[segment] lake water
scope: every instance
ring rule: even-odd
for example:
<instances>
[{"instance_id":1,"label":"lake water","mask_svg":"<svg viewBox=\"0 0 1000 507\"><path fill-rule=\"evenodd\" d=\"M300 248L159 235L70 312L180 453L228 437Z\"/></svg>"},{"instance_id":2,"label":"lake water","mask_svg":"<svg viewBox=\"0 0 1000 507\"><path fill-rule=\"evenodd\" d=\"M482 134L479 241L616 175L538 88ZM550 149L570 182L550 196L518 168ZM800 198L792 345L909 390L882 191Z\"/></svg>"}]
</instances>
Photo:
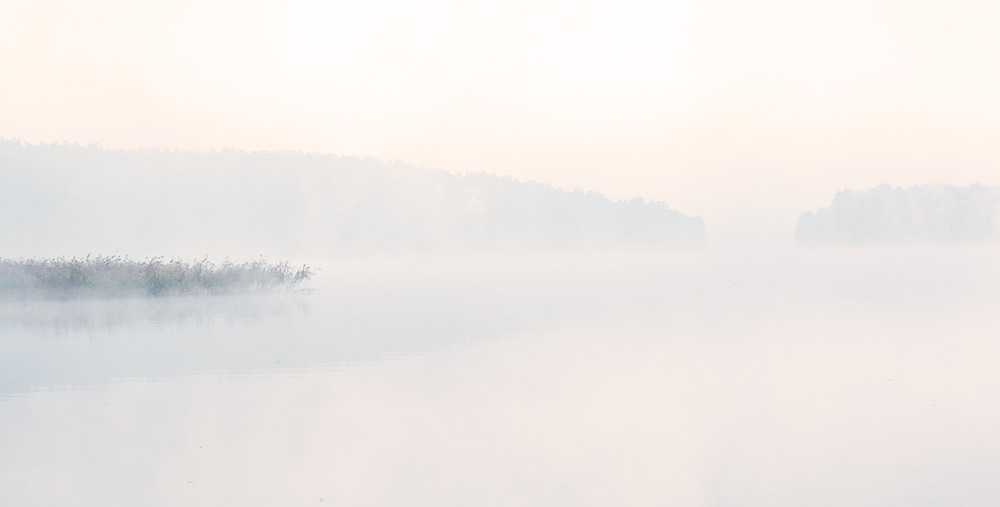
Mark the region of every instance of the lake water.
<instances>
[{"instance_id":1,"label":"lake water","mask_svg":"<svg viewBox=\"0 0 1000 507\"><path fill-rule=\"evenodd\" d=\"M326 261L310 295L0 303L0 505L119 506L309 505L396 506L540 505L842 506L998 505L1000 497L1000 249L805 251L347 261Z\"/></svg>"}]
</instances>

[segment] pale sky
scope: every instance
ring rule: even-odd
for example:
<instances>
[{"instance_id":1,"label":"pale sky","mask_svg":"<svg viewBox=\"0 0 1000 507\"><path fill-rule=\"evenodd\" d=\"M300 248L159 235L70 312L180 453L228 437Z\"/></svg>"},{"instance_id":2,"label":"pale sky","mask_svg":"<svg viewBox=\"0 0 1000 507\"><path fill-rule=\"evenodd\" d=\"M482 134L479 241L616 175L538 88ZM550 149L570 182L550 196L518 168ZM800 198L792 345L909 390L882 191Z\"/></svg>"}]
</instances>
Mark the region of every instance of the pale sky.
<instances>
[{"instance_id":1,"label":"pale sky","mask_svg":"<svg viewBox=\"0 0 1000 507\"><path fill-rule=\"evenodd\" d=\"M724 223L772 224L775 234L787 234L799 212L824 206L840 188L927 183L1000 183L1000 2L857 0L829 2L723 0L663 2L506 2L298 1L275 2L215 0L153 2L0 0L0 136L34 142L66 141L109 147L289 149L395 159L455 172L484 171L602 192L616 199L641 194L707 220L710 237Z\"/></svg>"}]
</instances>

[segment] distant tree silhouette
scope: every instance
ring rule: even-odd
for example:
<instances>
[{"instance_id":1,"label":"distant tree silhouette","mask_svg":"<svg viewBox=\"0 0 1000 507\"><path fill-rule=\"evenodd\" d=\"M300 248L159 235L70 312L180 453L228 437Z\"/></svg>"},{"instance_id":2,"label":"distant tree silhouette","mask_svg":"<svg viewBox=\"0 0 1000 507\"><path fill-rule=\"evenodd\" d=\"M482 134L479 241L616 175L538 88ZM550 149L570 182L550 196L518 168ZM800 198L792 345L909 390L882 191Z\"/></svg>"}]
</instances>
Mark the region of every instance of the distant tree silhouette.
<instances>
[{"instance_id":1,"label":"distant tree silhouette","mask_svg":"<svg viewBox=\"0 0 1000 507\"><path fill-rule=\"evenodd\" d=\"M941 185L904 188L883 185L866 191L843 190L837 193L830 207L814 212L805 213L799 218L795 235L797 243L804 246L859 246L986 243L1000 241L1000 189L978 185L961 187Z\"/></svg>"},{"instance_id":2,"label":"distant tree silhouette","mask_svg":"<svg viewBox=\"0 0 1000 507\"><path fill-rule=\"evenodd\" d=\"M0 256L97 254L170 255L340 255L408 252L589 249L693 247L705 243L702 219L688 217L662 203L636 199L615 202L595 192L565 191L547 185L480 173L459 175L374 159L290 152L111 150L68 144L29 144L0 140L0 229L3 233Z\"/></svg>"}]
</instances>

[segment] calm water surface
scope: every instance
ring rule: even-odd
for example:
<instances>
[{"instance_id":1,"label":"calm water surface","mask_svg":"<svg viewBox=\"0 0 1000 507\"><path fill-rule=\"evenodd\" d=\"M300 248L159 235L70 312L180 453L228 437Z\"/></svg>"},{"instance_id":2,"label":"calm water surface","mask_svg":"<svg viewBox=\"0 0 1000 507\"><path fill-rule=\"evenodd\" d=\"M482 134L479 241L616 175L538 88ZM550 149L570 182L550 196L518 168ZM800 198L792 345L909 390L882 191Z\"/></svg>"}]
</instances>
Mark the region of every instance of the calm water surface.
<instances>
[{"instance_id":1,"label":"calm water surface","mask_svg":"<svg viewBox=\"0 0 1000 507\"><path fill-rule=\"evenodd\" d=\"M921 250L652 255L326 262L312 294L290 296L0 303L0 504L25 506L248 505L711 505L996 505L1000 500L1000 372L1000 251L993 249Z\"/></svg>"}]
</instances>

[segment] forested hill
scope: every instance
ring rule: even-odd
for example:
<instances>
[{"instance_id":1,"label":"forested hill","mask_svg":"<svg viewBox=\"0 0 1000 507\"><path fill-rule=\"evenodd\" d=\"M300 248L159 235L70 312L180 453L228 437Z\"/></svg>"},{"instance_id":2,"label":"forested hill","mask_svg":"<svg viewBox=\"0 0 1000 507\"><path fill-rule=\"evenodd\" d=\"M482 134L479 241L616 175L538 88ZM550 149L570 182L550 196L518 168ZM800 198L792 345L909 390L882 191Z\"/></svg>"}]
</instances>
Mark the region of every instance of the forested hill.
<instances>
[{"instance_id":1,"label":"forested hill","mask_svg":"<svg viewBox=\"0 0 1000 507\"><path fill-rule=\"evenodd\" d=\"M891 246L980 244L1000 242L1000 189L981 185L958 186L942 185L915 186L907 188L882 185L865 191L845 190L838 193L829 207L818 211L805 213L799 219L795 235L797 244L814 247L847 246Z\"/></svg>"},{"instance_id":2,"label":"forested hill","mask_svg":"<svg viewBox=\"0 0 1000 507\"><path fill-rule=\"evenodd\" d=\"M550 251L554 250L695 247L705 244L703 220L683 215L662 203L638 198L615 202L595 192L564 191L548 185L485 174L458 175L375 159L287 152L112 150L68 144L32 144L0 140L0 257L106 254L151 255L325 255L390 254L447 251Z\"/></svg>"}]
</instances>

